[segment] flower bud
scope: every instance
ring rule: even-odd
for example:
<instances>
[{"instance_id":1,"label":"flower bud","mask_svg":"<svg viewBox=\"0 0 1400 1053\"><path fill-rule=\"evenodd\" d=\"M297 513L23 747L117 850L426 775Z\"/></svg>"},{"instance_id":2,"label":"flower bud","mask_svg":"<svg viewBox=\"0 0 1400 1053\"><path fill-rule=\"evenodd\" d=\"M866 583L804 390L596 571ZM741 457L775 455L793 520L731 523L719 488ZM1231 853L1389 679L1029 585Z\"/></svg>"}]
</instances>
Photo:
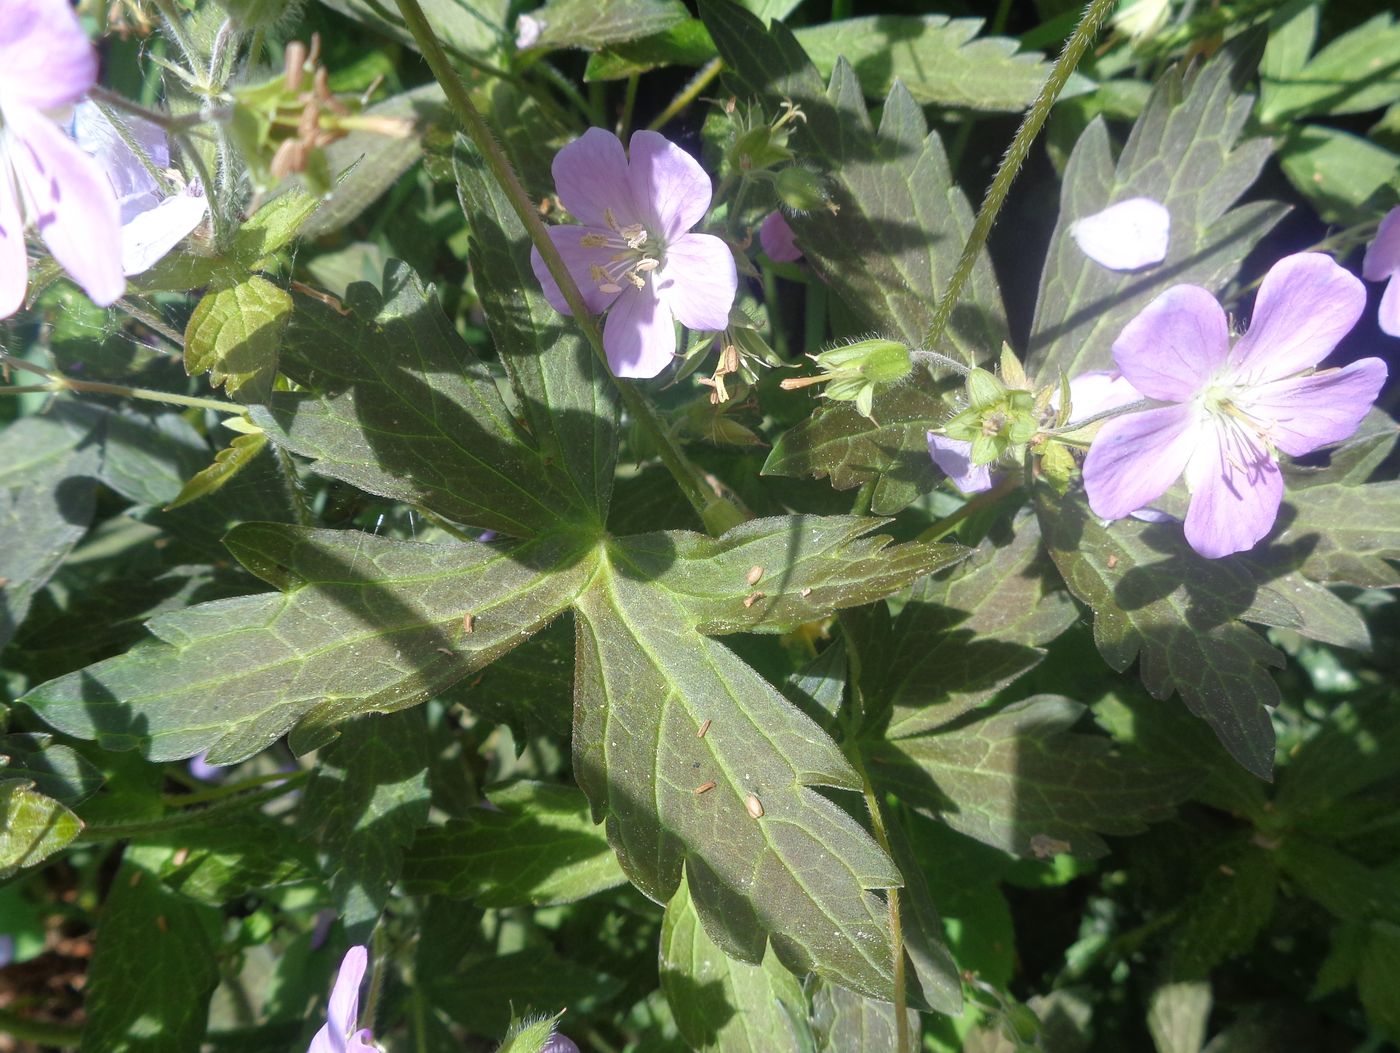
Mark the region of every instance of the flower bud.
<instances>
[{"instance_id":1,"label":"flower bud","mask_svg":"<svg viewBox=\"0 0 1400 1053\"><path fill-rule=\"evenodd\" d=\"M818 376L785 380L779 386L788 390L818 384L825 384L824 396L835 401L853 401L861 414L870 418L874 394L879 387L896 383L908 376L914 367L908 346L896 341L877 337L839 347L811 356L822 371Z\"/></svg>"},{"instance_id":2,"label":"flower bud","mask_svg":"<svg viewBox=\"0 0 1400 1053\"><path fill-rule=\"evenodd\" d=\"M286 0L216 0L217 4L226 11L240 29L250 30L270 27L278 23L296 18L298 4L290 3Z\"/></svg>"},{"instance_id":3,"label":"flower bud","mask_svg":"<svg viewBox=\"0 0 1400 1053\"><path fill-rule=\"evenodd\" d=\"M797 212L810 212L827 206L829 198L822 181L818 175L800 166L790 166L780 171L775 178L774 184L778 196L787 207Z\"/></svg>"},{"instance_id":4,"label":"flower bud","mask_svg":"<svg viewBox=\"0 0 1400 1053\"><path fill-rule=\"evenodd\" d=\"M792 160L793 154L785 146L786 134L776 131L770 126L762 125L750 129L740 134L731 150L730 160L734 167L744 172L765 170Z\"/></svg>"}]
</instances>

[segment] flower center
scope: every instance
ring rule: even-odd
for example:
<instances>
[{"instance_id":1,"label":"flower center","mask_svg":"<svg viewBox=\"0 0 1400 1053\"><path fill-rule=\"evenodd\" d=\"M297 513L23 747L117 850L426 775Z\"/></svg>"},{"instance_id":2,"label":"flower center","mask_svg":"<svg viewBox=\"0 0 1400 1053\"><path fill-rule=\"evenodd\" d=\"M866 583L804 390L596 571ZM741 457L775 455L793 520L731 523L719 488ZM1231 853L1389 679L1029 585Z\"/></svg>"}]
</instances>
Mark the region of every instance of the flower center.
<instances>
[{"instance_id":1,"label":"flower center","mask_svg":"<svg viewBox=\"0 0 1400 1053\"><path fill-rule=\"evenodd\" d=\"M593 264L590 268L590 276L602 292L610 294L620 293L626 283L639 290L645 287L647 275L662 265L665 247L660 238L654 238L643 224L620 225L611 209L607 209L604 214L607 230L595 228L582 236L580 243L583 247L613 249L605 264Z\"/></svg>"},{"instance_id":2,"label":"flower center","mask_svg":"<svg viewBox=\"0 0 1400 1053\"><path fill-rule=\"evenodd\" d=\"M1229 465L1252 480L1263 467L1265 462L1272 462L1276 456L1272 422L1261 419L1248 411L1238 399L1243 386L1236 383L1218 382L1207 387L1201 397L1201 404L1225 437L1226 460Z\"/></svg>"}]
</instances>

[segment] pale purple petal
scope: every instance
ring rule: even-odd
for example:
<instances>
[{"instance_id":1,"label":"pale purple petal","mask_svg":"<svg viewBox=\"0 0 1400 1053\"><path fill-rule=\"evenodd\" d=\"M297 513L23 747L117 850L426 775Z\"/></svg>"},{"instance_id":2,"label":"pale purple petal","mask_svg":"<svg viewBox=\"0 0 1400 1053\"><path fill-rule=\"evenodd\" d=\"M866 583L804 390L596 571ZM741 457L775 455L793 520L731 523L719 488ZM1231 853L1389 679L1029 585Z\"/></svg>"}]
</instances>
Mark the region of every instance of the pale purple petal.
<instances>
[{"instance_id":1,"label":"pale purple petal","mask_svg":"<svg viewBox=\"0 0 1400 1053\"><path fill-rule=\"evenodd\" d=\"M1362 273L1367 281L1380 281L1400 271L1400 205L1390 210L1380 223L1374 239L1368 247L1363 260Z\"/></svg>"},{"instance_id":2,"label":"pale purple petal","mask_svg":"<svg viewBox=\"0 0 1400 1053\"><path fill-rule=\"evenodd\" d=\"M4 0L0 5L0 104L7 122L13 119L15 111L26 108L36 110L57 110L73 104L95 84L98 72L98 57L68 0Z\"/></svg>"},{"instance_id":3,"label":"pale purple petal","mask_svg":"<svg viewBox=\"0 0 1400 1053\"><path fill-rule=\"evenodd\" d=\"M158 205L162 196L160 186L147 167L131 148L111 121L94 103L84 100L74 109L72 130L74 139L83 150L97 159L112 186L118 200L123 223ZM156 169L170 168L170 157L166 135L159 126L138 117L124 116L122 120L126 130Z\"/></svg>"},{"instance_id":4,"label":"pale purple petal","mask_svg":"<svg viewBox=\"0 0 1400 1053\"><path fill-rule=\"evenodd\" d=\"M1070 389L1072 424L1142 400L1144 396L1117 371L1091 371L1079 375L1070 380ZM1051 406L1058 411L1059 396L1057 391L1051 398Z\"/></svg>"},{"instance_id":5,"label":"pale purple petal","mask_svg":"<svg viewBox=\"0 0 1400 1053\"><path fill-rule=\"evenodd\" d=\"M1192 492L1184 527L1187 542L1200 554L1208 558L1218 558L1252 548L1270 531L1276 518L1283 491L1282 475L1269 454L1241 427L1207 427L1187 469L1187 483Z\"/></svg>"},{"instance_id":6,"label":"pale purple petal","mask_svg":"<svg viewBox=\"0 0 1400 1053\"><path fill-rule=\"evenodd\" d=\"M629 145L629 177L631 192L643 222L668 243L690 230L704 217L710 206L712 195L712 181L697 161L682 149L657 132L637 131L632 135Z\"/></svg>"},{"instance_id":7,"label":"pale purple petal","mask_svg":"<svg viewBox=\"0 0 1400 1053\"><path fill-rule=\"evenodd\" d=\"M986 491L992 487L991 465L974 466L971 461L971 443L928 432L927 439L930 456L938 468L943 471L956 488L965 495Z\"/></svg>"},{"instance_id":8,"label":"pale purple petal","mask_svg":"<svg viewBox=\"0 0 1400 1053\"><path fill-rule=\"evenodd\" d=\"M1267 437L1277 448L1293 456L1302 455L1330 443L1340 442L1353 434L1376 399L1387 376L1387 366L1378 358L1367 358L1340 369L1276 381L1253 388L1240 401L1239 409L1267 426Z\"/></svg>"},{"instance_id":9,"label":"pale purple petal","mask_svg":"<svg viewBox=\"0 0 1400 1053\"><path fill-rule=\"evenodd\" d=\"M628 161L617 135L600 128L590 128L580 137L559 150L552 163L552 171L558 196L566 209L583 224L606 229L609 209L620 227L640 222L642 215L634 204L628 181Z\"/></svg>"},{"instance_id":10,"label":"pale purple petal","mask_svg":"<svg viewBox=\"0 0 1400 1053\"><path fill-rule=\"evenodd\" d=\"M17 198L0 155L0 319L6 318L18 311L23 304L27 286L28 259L24 241L24 226Z\"/></svg>"},{"instance_id":11,"label":"pale purple petal","mask_svg":"<svg viewBox=\"0 0 1400 1053\"><path fill-rule=\"evenodd\" d=\"M208 201L195 186L174 193L155 206L140 213L124 223L121 231L122 245L122 269L127 276L139 274L152 267L198 227L208 213Z\"/></svg>"},{"instance_id":12,"label":"pale purple petal","mask_svg":"<svg viewBox=\"0 0 1400 1053\"><path fill-rule=\"evenodd\" d=\"M777 262L794 262L802 258L803 253L796 245L794 232L786 219L781 212L773 211L766 217L760 227L759 236L762 248L769 258Z\"/></svg>"},{"instance_id":13,"label":"pale purple petal","mask_svg":"<svg viewBox=\"0 0 1400 1053\"><path fill-rule=\"evenodd\" d=\"M372 1030L367 1028L358 1031L349 1037L346 1046L346 1053L381 1053L380 1048L374 1044Z\"/></svg>"},{"instance_id":14,"label":"pale purple petal","mask_svg":"<svg viewBox=\"0 0 1400 1053\"><path fill-rule=\"evenodd\" d=\"M1161 293L1126 325L1113 345L1113 358L1129 384L1147 397L1184 403L1197 395L1229 354L1228 324L1223 309L1209 292L1195 285L1177 285Z\"/></svg>"},{"instance_id":15,"label":"pale purple petal","mask_svg":"<svg viewBox=\"0 0 1400 1053\"><path fill-rule=\"evenodd\" d=\"M579 1048L573 1041L563 1034L555 1033L541 1049L539 1053L580 1053Z\"/></svg>"},{"instance_id":16,"label":"pale purple petal","mask_svg":"<svg viewBox=\"0 0 1400 1053\"><path fill-rule=\"evenodd\" d=\"M326 1025L315 1035L308 1053L342 1053L363 1048L356 1043L360 1035L368 1035L367 1031L355 1032L358 1017L360 987L368 962L368 950L362 946L354 946L349 949L343 959L329 999Z\"/></svg>"},{"instance_id":17,"label":"pale purple petal","mask_svg":"<svg viewBox=\"0 0 1400 1053\"><path fill-rule=\"evenodd\" d=\"M599 232L586 227L575 225L562 225L548 228L548 234L563 258L565 264L583 296L586 305L591 313L601 313L618 297L618 292L604 292L591 272L592 266L606 266L611 250L604 247L586 247L580 243L586 235ZM531 267L549 303L558 311L566 315L572 314L559 287L546 267L537 249L531 248Z\"/></svg>"},{"instance_id":18,"label":"pale purple petal","mask_svg":"<svg viewBox=\"0 0 1400 1053\"><path fill-rule=\"evenodd\" d=\"M1265 276L1257 296L1251 325L1229 356L1237 378L1246 383L1261 383L1293 375L1322 361L1355 324L1365 308L1366 292L1360 280L1322 253L1300 253L1280 259Z\"/></svg>"},{"instance_id":19,"label":"pale purple petal","mask_svg":"<svg viewBox=\"0 0 1400 1053\"><path fill-rule=\"evenodd\" d=\"M604 346L610 367L616 377L647 378L656 376L669 365L675 352L676 342L672 311L659 297L649 281L642 289L627 288L617 299L606 319L604 330Z\"/></svg>"},{"instance_id":20,"label":"pale purple petal","mask_svg":"<svg viewBox=\"0 0 1400 1053\"><path fill-rule=\"evenodd\" d=\"M123 294L126 285L121 268L121 242L119 212L111 187L96 161L80 149L58 126L37 112L19 109L7 111L7 133L19 139L6 148L32 209L31 219L53 256L99 306L108 306Z\"/></svg>"},{"instance_id":21,"label":"pale purple petal","mask_svg":"<svg viewBox=\"0 0 1400 1053\"><path fill-rule=\"evenodd\" d=\"M1100 212L1081 219L1071 225L1069 233L1086 256L1105 267L1114 270L1134 270L1159 263L1167 256L1170 227L1170 213L1161 203L1147 197L1135 197L1112 205Z\"/></svg>"},{"instance_id":22,"label":"pale purple petal","mask_svg":"<svg viewBox=\"0 0 1400 1053\"><path fill-rule=\"evenodd\" d=\"M1383 293L1378 310L1378 323L1381 330L1391 336L1400 337L1400 274L1391 277Z\"/></svg>"},{"instance_id":23,"label":"pale purple petal","mask_svg":"<svg viewBox=\"0 0 1400 1053\"><path fill-rule=\"evenodd\" d=\"M1104 424L1092 443L1083 468L1083 478L1090 506L1096 516L1110 520L1124 517L1146 506L1161 496L1184 471L1203 429L1194 406L1185 404L1148 410L1111 419Z\"/></svg>"},{"instance_id":24,"label":"pale purple petal","mask_svg":"<svg viewBox=\"0 0 1400 1053\"><path fill-rule=\"evenodd\" d=\"M733 256L725 242L718 237L702 234L687 234L667 246L665 266L652 274L657 292L680 322L692 330L713 331L725 329L729 322L730 312L737 290L737 271Z\"/></svg>"}]
</instances>

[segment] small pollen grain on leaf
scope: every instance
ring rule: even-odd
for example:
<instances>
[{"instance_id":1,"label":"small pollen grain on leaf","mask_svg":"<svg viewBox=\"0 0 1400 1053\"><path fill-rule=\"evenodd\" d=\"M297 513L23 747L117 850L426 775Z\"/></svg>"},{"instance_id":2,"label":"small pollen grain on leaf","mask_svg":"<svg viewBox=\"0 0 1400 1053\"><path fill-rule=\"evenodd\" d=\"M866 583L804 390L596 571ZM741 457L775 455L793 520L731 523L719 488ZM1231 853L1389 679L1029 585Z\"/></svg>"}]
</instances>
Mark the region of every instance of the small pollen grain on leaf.
<instances>
[{"instance_id":1,"label":"small pollen grain on leaf","mask_svg":"<svg viewBox=\"0 0 1400 1053\"><path fill-rule=\"evenodd\" d=\"M1118 558L1116 554L1110 554L1107 558L1107 568L1111 570L1116 568L1118 562Z\"/></svg>"},{"instance_id":2,"label":"small pollen grain on leaf","mask_svg":"<svg viewBox=\"0 0 1400 1053\"><path fill-rule=\"evenodd\" d=\"M743 606L747 609L752 608L752 606L760 600L766 597L765 593L761 591L754 591L744 599Z\"/></svg>"},{"instance_id":3,"label":"small pollen grain on leaf","mask_svg":"<svg viewBox=\"0 0 1400 1053\"><path fill-rule=\"evenodd\" d=\"M751 793L747 796L746 803L747 812L755 819L763 817L765 813L764 808L760 800L756 795Z\"/></svg>"},{"instance_id":4,"label":"small pollen grain on leaf","mask_svg":"<svg viewBox=\"0 0 1400 1053\"><path fill-rule=\"evenodd\" d=\"M714 789L717 784L715 780L709 780L696 787L694 791L695 795L702 795Z\"/></svg>"},{"instance_id":5,"label":"small pollen grain on leaf","mask_svg":"<svg viewBox=\"0 0 1400 1053\"><path fill-rule=\"evenodd\" d=\"M183 865L187 860L190 853L190 849L186 847L182 847L173 854L171 861L173 866L178 867Z\"/></svg>"},{"instance_id":6,"label":"small pollen grain on leaf","mask_svg":"<svg viewBox=\"0 0 1400 1053\"><path fill-rule=\"evenodd\" d=\"M712 722L711 718L706 718L696 732L697 738L704 738L711 726Z\"/></svg>"},{"instance_id":7,"label":"small pollen grain on leaf","mask_svg":"<svg viewBox=\"0 0 1400 1053\"><path fill-rule=\"evenodd\" d=\"M805 587L801 589L799 595L804 599L808 598L811 594L813 590L809 587Z\"/></svg>"},{"instance_id":8,"label":"small pollen grain on leaf","mask_svg":"<svg viewBox=\"0 0 1400 1053\"><path fill-rule=\"evenodd\" d=\"M746 577L746 581L748 585L753 586L757 584L762 578L764 574L764 568L756 565L750 569Z\"/></svg>"}]
</instances>

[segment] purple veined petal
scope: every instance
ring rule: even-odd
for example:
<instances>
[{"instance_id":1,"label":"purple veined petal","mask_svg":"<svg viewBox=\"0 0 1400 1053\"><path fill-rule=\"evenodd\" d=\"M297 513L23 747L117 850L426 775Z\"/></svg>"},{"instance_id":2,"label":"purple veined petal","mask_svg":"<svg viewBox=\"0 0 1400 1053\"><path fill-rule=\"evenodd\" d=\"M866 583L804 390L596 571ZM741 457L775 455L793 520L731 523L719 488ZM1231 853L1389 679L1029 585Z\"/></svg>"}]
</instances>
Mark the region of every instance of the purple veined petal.
<instances>
[{"instance_id":1,"label":"purple veined petal","mask_svg":"<svg viewBox=\"0 0 1400 1053\"><path fill-rule=\"evenodd\" d=\"M1144 197L1136 197L1113 204L1102 211L1074 222L1068 232L1085 255L1106 268L1123 271L1135 270L1159 263L1167 256L1170 228L1170 213L1160 202Z\"/></svg>"},{"instance_id":2,"label":"purple veined petal","mask_svg":"<svg viewBox=\"0 0 1400 1053\"><path fill-rule=\"evenodd\" d=\"M722 331L729 323L730 312L737 290L737 270L731 251L721 238L703 234L686 234L667 247L665 265L652 274L658 294L682 324L695 331Z\"/></svg>"},{"instance_id":3,"label":"purple veined petal","mask_svg":"<svg viewBox=\"0 0 1400 1053\"><path fill-rule=\"evenodd\" d=\"M0 98L3 102L6 123L13 117L12 111L27 107L36 110L56 110L76 103L96 82L98 71L97 55L68 0L4 0L0 17Z\"/></svg>"},{"instance_id":4,"label":"purple veined petal","mask_svg":"<svg viewBox=\"0 0 1400 1053\"><path fill-rule=\"evenodd\" d=\"M1161 496L1184 471L1200 438L1203 429L1198 410L1189 404L1147 410L1111 419L1104 424L1092 443L1083 468L1083 478L1090 506L1095 515L1110 520L1122 518L1148 505Z\"/></svg>"},{"instance_id":5,"label":"purple veined petal","mask_svg":"<svg viewBox=\"0 0 1400 1053\"><path fill-rule=\"evenodd\" d=\"M355 1032L358 1017L360 988L368 962L368 950L363 946L352 946L342 960L328 1003L327 1023L315 1037L309 1053L343 1053L352 1047L346 1042Z\"/></svg>"},{"instance_id":6,"label":"purple veined petal","mask_svg":"<svg viewBox=\"0 0 1400 1053\"><path fill-rule=\"evenodd\" d=\"M936 465L962 494L968 495L989 490L992 486L991 465L974 466L971 462L971 442L938 435L930 431L927 435L929 454Z\"/></svg>"},{"instance_id":7,"label":"purple veined petal","mask_svg":"<svg viewBox=\"0 0 1400 1053\"><path fill-rule=\"evenodd\" d=\"M199 226L209 211L208 199L194 188L185 188L124 223L121 231L123 272L128 276L140 274L156 264Z\"/></svg>"},{"instance_id":8,"label":"purple veined petal","mask_svg":"<svg viewBox=\"0 0 1400 1053\"><path fill-rule=\"evenodd\" d=\"M1281 501L1284 486L1277 463L1243 426L1227 425L1207 427L1185 473L1191 497L1184 525L1185 538L1194 550L1207 558L1218 558L1253 548L1273 527Z\"/></svg>"},{"instance_id":9,"label":"purple veined petal","mask_svg":"<svg viewBox=\"0 0 1400 1053\"><path fill-rule=\"evenodd\" d=\"M7 144L0 130L0 319L9 317L23 306L27 285L28 259L24 241L24 223L4 150L16 148L14 144Z\"/></svg>"},{"instance_id":10,"label":"purple veined petal","mask_svg":"<svg viewBox=\"0 0 1400 1053\"><path fill-rule=\"evenodd\" d=\"M580 290L586 305L593 314L601 313L618 297L618 292L604 292L591 272L592 266L605 266L609 261L610 249L585 247L581 242L586 235L600 233L588 227L575 225L560 225L548 228L548 232ZM548 302L560 313L568 315L572 313L558 285L546 267L537 249L531 248L531 266Z\"/></svg>"},{"instance_id":11,"label":"purple veined petal","mask_svg":"<svg viewBox=\"0 0 1400 1053\"><path fill-rule=\"evenodd\" d=\"M1365 309L1366 293L1360 280L1322 253L1298 253L1277 261L1265 276L1256 298L1252 322L1229 356L1237 380L1255 385L1289 376L1319 364L1355 324Z\"/></svg>"},{"instance_id":12,"label":"purple veined petal","mask_svg":"<svg viewBox=\"0 0 1400 1053\"><path fill-rule=\"evenodd\" d=\"M121 205L123 223L140 212L155 206L161 199L160 186L108 117L92 102L85 100L75 107L73 115L73 138L84 151L93 156L104 170ZM170 168L170 155L165 132L158 126L139 117L123 116L122 121L125 129L156 169Z\"/></svg>"},{"instance_id":13,"label":"purple veined petal","mask_svg":"<svg viewBox=\"0 0 1400 1053\"><path fill-rule=\"evenodd\" d=\"M1377 320L1381 330L1391 336L1400 337L1400 272L1391 277L1386 286L1379 305Z\"/></svg>"},{"instance_id":14,"label":"purple veined petal","mask_svg":"<svg viewBox=\"0 0 1400 1053\"><path fill-rule=\"evenodd\" d=\"M1366 358L1340 369L1276 381L1250 389L1246 397L1239 400L1239 409L1267 427L1266 436L1279 450L1298 457L1330 443L1339 442L1351 436L1374 403L1387 376L1387 365L1378 358Z\"/></svg>"},{"instance_id":15,"label":"purple veined petal","mask_svg":"<svg viewBox=\"0 0 1400 1053\"><path fill-rule=\"evenodd\" d=\"M1070 389L1072 424L1142 400L1144 396L1117 371L1089 371L1070 379ZM1057 391L1051 398L1051 407L1058 410L1059 396Z\"/></svg>"},{"instance_id":16,"label":"purple veined petal","mask_svg":"<svg viewBox=\"0 0 1400 1053\"><path fill-rule=\"evenodd\" d=\"M676 344L673 316L669 306L658 297L652 283L648 282L642 289L627 288L617 299L606 318L603 337L608 362L615 376L642 379L654 377L669 365L674 355Z\"/></svg>"},{"instance_id":17,"label":"purple veined petal","mask_svg":"<svg viewBox=\"0 0 1400 1053\"><path fill-rule=\"evenodd\" d=\"M803 257L803 252L796 245L794 232L786 219L780 211L773 211L765 218L760 227L759 233L760 245L769 258L776 262L795 262Z\"/></svg>"},{"instance_id":18,"label":"purple veined petal","mask_svg":"<svg viewBox=\"0 0 1400 1053\"><path fill-rule=\"evenodd\" d=\"M1226 315L1217 300L1205 289L1191 285L1177 285L1161 293L1126 325L1113 345L1113 359L1128 382L1146 397L1177 402L1187 402L1203 389L1229 354L1229 336Z\"/></svg>"},{"instance_id":19,"label":"purple veined petal","mask_svg":"<svg viewBox=\"0 0 1400 1053\"><path fill-rule=\"evenodd\" d=\"M7 134L14 136L7 149L32 212L30 218L55 259L99 306L108 306L121 296L126 286L121 269L121 240L119 215L114 193L96 161L80 149L58 126L37 112L12 108L7 111Z\"/></svg>"},{"instance_id":20,"label":"purple veined petal","mask_svg":"<svg viewBox=\"0 0 1400 1053\"><path fill-rule=\"evenodd\" d=\"M628 160L618 136L601 128L590 128L580 137L559 150L551 165L558 196L566 210L586 226L608 228L607 213L611 212L619 227L641 222L642 216L633 200L629 182Z\"/></svg>"},{"instance_id":21,"label":"purple veined petal","mask_svg":"<svg viewBox=\"0 0 1400 1053\"><path fill-rule=\"evenodd\" d=\"M703 219L710 206L713 191L710 178L692 156L657 132L643 130L633 133L629 143L629 179L632 195L643 221L666 241L668 250L673 242Z\"/></svg>"},{"instance_id":22,"label":"purple veined petal","mask_svg":"<svg viewBox=\"0 0 1400 1053\"><path fill-rule=\"evenodd\" d=\"M1400 205L1389 211L1379 225L1376 235L1368 247L1363 259L1362 272L1364 278L1369 281L1381 281L1400 271Z\"/></svg>"}]
</instances>

